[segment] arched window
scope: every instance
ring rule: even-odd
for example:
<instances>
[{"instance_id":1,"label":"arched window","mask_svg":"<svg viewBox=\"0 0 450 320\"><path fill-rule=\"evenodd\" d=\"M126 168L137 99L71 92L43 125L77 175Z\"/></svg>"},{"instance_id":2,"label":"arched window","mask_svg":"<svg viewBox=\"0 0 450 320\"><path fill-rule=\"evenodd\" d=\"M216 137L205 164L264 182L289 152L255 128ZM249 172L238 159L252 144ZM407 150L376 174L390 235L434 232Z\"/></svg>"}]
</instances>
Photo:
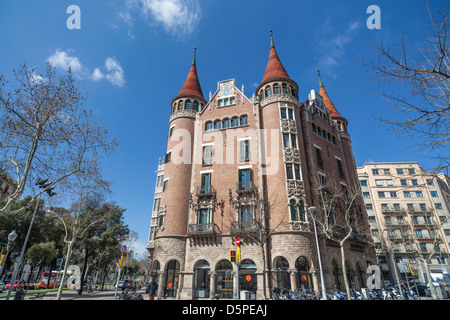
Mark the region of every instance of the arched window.
<instances>
[{"instance_id":1,"label":"arched window","mask_svg":"<svg viewBox=\"0 0 450 320\"><path fill-rule=\"evenodd\" d=\"M286 94L290 93L288 91L288 88L286 84L284 82L282 85L282 93Z\"/></svg>"},{"instance_id":2,"label":"arched window","mask_svg":"<svg viewBox=\"0 0 450 320\"><path fill-rule=\"evenodd\" d=\"M191 100L186 100L185 103L185 110L190 110L191 108Z\"/></svg>"},{"instance_id":3,"label":"arched window","mask_svg":"<svg viewBox=\"0 0 450 320\"><path fill-rule=\"evenodd\" d=\"M297 283L297 287L300 289L312 289L312 281L311 276L309 272L310 267L307 259L303 256L300 257L296 259L295 268L296 268L298 272Z\"/></svg>"},{"instance_id":4,"label":"arched window","mask_svg":"<svg viewBox=\"0 0 450 320\"><path fill-rule=\"evenodd\" d=\"M265 97L270 97L271 95L271 87L269 86L268 85L265 89Z\"/></svg>"},{"instance_id":5,"label":"arched window","mask_svg":"<svg viewBox=\"0 0 450 320\"><path fill-rule=\"evenodd\" d=\"M232 272L233 267L229 260L220 260L216 267L216 273L217 275L216 280L216 284L215 286L216 290L215 294L220 299L224 298L227 299L233 299L233 281L234 283Z\"/></svg>"},{"instance_id":6,"label":"arched window","mask_svg":"<svg viewBox=\"0 0 450 320\"><path fill-rule=\"evenodd\" d=\"M240 119L240 124L241 126L249 124L248 123L248 118L245 114L244 116L241 116Z\"/></svg>"},{"instance_id":7,"label":"arched window","mask_svg":"<svg viewBox=\"0 0 450 320\"><path fill-rule=\"evenodd\" d=\"M209 131L213 130L213 123L211 121L207 121L209 122L206 122L205 127L205 131Z\"/></svg>"},{"instance_id":8,"label":"arched window","mask_svg":"<svg viewBox=\"0 0 450 320\"><path fill-rule=\"evenodd\" d=\"M180 101L178 104L178 111L182 110L183 108L183 101Z\"/></svg>"},{"instance_id":9,"label":"arched window","mask_svg":"<svg viewBox=\"0 0 450 320\"><path fill-rule=\"evenodd\" d=\"M277 286L278 288L282 288L291 289L290 276L288 271L289 267L289 264L287 260L283 257L278 257L275 264L276 274L276 280Z\"/></svg>"},{"instance_id":10,"label":"arched window","mask_svg":"<svg viewBox=\"0 0 450 320\"><path fill-rule=\"evenodd\" d=\"M338 290L341 290L341 286L339 272L338 266L335 260L333 258L332 263L332 268L333 280L334 284Z\"/></svg>"},{"instance_id":11,"label":"arched window","mask_svg":"<svg viewBox=\"0 0 450 320\"><path fill-rule=\"evenodd\" d=\"M312 124L312 129L313 133L317 133L317 129L315 125L316 124Z\"/></svg>"},{"instance_id":12,"label":"arched window","mask_svg":"<svg viewBox=\"0 0 450 320\"><path fill-rule=\"evenodd\" d=\"M280 88L279 84L274 84L273 89L273 93L275 94L279 94L280 92Z\"/></svg>"},{"instance_id":13,"label":"arched window","mask_svg":"<svg viewBox=\"0 0 450 320\"><path fill-rule=\"evenodd\" d=\"M195 100L193 103L193 110L195 111L199 111L198 107L199 107L198 101Z\"/></svg>"},{"instance_id":14,"label":"arched window","mask_svg":"<svg viewBox=\"0 0 450 320\"><path fill-rule=\"evenodd\" d=\"M239 118L237 117L233 117L231 121L231 127L235 127L239 126Z\"/></svg>"},{"instance_id":15,"label":"arched window","mask_svg":"<svg viewBox=\"0 0 450 320\"><path fill-rule=\"evenodd\" d=\"M166 270L166 276L164 288L164 297L176 297L178 286L178 285L180 266L179 262L176 260L172 260L168 262Z\"/></svg>"},{"instance_id":16,"label":"arched window","mask_svg":"<svg viewBox=\"0 0 450 320\"><path fill-rule=\"evenodd\" d=\"M221 128L221 120L216 120L214 123L214 130L220 130Z\"/></svg>"},{"instance_id":17,"label":"arched window","mask_svg":"<svg viewBox=\"0 0 450 320\"><path fill-rule=\"evenodd\" d=\"M227 118L223 120L222 123L222 127L223 129L230 128L231 122L229 121L231 120Z\"/></svg>"},{"instance_id":18,"label":"arched window","mask_svg":"<svg viewBox=\"0 0 450 320\"><path fill-rule=\"evenodd\" d=\"M296 97L297 99L297 93L294 87L292 86L290 86L292 96Z\"/></svg>"},{"instance_id":19,"label":"arched window","mask_svg":"<svg viewBox=\"0 0 450 320\"><path fill-rule=\"evenodd\" d=\"M299 217L300 221L306 222L306 216L305 207L303 201L299 201L299 206L298 204L299 212Z\"/></svg>"},{"instance_id":20,"label":"arched window","mask_svg":"<svg viewBox=\"0 0 450 320\"><path fill-rule=\"evenodd\" d=\"M239 287L240 291L246 290L250 292L250 300L256 300L257 282L257 278L256 273L257 269L256 265L251 259L246 259L241 262L239 269Z\"/></svg>"},{"instance_id":21,"label":"arched window","mask_svg":"<svg viewBox=\"0 0 450 320\"><path fill-rule=\"evenodd\" d=\"M208 274L210 267L209 263L205 260L200 260L195 264L194 271L194 298L208 298L210 289L210 278Z\"/></svg>"}]
</instances>

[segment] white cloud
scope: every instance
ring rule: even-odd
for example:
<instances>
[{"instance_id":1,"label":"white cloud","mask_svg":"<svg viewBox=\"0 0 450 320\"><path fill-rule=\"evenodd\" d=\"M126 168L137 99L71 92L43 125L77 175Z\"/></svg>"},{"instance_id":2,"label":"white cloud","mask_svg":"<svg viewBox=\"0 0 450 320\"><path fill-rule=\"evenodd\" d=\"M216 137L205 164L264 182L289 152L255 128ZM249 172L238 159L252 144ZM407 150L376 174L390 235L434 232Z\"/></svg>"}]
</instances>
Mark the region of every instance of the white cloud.
<instances>
[{"instance_id":1,"label":"white cloud","mask_svg":"<svg viewBox=\"0 0 450 320\"><path fill-rule=\"evenodd\" d=\"M112 83L114 85L121 87L125 84L125 79L123 70L118 61L114 58L108 57L105 62L105 64L106 68L109 73L106 75L106 79Z\"/></svg>"},{"instance_id":2,"label":"white cloud","mask_svg":"<svg viewBox=\"0 0 450 320\"><path fill-rule=\"evenodd\" d=\"M56 52L47 59L47 62L51 64L53 67L61 69L65 71L67 71L70 66L72 71L72 72L77 73L82 71L82 65L78 58L76 57L69 56L67 52L57 49Z\"/></svg>"},{"instance_id":3,"label":"white cloud","mask_svg":"<svg viewBox=\"0 0 450 320\"><path fill-rule=\"evenodd\" d=\"M57 49L55 53L49 57L46 61L54 67L63 71L67 71L69 67L71 67L72 73L80 79L88 79L97 82L106 78L110 83L116 86L123 87L125 83L125 74L119 62L116 58L108 57L105 61L104 67L107 71L102 71L101 68L95 68L92 73L89 68L83 66L83 65L77 57L69 54L72 50L62 51L61 49ZM37 75L32 81L42 81Z\"/></svg>"},{"instance_id":4,"label":"white cloud","mask_svg":"<svg viewBox=\"0 0 450 320\"><path fill-rule=\"evenodd\" d=\"M119 16L126 24L131 25L134 21L130 14L130 10L138 10L141 16L150 21L151 25L160 25L169 33L176 36L182 36L190 34L195 30L201 18L201 9L199 4L199 0L126 0L126 7L127 13L120 12Z\"/></svg>"},{"instance_id":5,"label":"white cloud","mask_svg":"<svg viewBox=\"0 0 450 320\"><path fill-rule=\"evenodd\" d=\"M91 79L94 81L99 81L103 79L104 78L104 74L99 70L101 69L95 68L93 73L92 74Z\"/></svg>"}]
</instances>

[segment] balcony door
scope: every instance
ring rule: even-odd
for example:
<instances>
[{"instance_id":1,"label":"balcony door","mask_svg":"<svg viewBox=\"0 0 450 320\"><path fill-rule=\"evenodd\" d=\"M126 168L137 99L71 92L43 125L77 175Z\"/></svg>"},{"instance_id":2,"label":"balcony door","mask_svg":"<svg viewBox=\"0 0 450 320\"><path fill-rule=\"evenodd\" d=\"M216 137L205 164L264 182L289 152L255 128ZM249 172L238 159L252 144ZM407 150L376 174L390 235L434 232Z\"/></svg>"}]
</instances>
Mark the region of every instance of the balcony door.
<instances>
[{"instance_id":1,"label":"balcony door","mask_svg":"<svg viewBox=\"0 0 450 320\"><path fill-rule=\"evenodd\" d=\"M201 193L208 193L210 192L211 180L211 173L203 173L201 176Z\"/></svg>"},{"instance_id":2,"label":"balcony door","mask_svg":"<svg viewBox=\"0 0 450 320\"><path fill-rule=\"evenodd\" d=\"M241 190L245 190L250 188L251 186L251 170L249 169L242 169L240 170L239 171L239 189Z\"/></svg>"}]
</instances>

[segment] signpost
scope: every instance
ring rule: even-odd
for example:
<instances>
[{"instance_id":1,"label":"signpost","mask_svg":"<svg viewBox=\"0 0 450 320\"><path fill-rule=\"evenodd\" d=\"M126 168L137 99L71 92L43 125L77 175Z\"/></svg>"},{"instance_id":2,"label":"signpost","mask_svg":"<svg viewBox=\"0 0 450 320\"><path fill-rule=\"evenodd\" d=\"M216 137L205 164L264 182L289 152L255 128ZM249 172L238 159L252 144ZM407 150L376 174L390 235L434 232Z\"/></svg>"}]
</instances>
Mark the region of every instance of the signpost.
<instances>
[{"instance_id":1,"label":"signpost","mask_svg":"<svg viewBox=\"0 0 450 320\"><path fill-rule=\"evenodd\" d=\"M241 241L239 237L236 240L237 251L236 258L236 262L237 278L237 300L240 300L239 283L239 268L241 260L241 248L240 250Z\"/></svg>"},{"instance_id":2,"label":"signpost","mask_svg":"<svg viewBox=\"0 0 450 320\"><path fill-rule=\"evenodd\" d=\"M120 278L122 267L124 256L126 257L127 255L127 246L123 244L120 250L122 252L119 265L119 270L117 279L116 284L115 291L114 300L116 300L118 288L118 286Z\"/></svg>"}]
</instances>

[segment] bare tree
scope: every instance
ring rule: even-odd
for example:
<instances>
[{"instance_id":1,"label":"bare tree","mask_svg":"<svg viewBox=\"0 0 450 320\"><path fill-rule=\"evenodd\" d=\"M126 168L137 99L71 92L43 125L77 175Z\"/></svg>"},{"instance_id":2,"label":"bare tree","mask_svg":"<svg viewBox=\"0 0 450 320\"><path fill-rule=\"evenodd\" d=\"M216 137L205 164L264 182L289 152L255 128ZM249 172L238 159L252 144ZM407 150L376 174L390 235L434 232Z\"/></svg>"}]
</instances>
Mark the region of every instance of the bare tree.
<instances>
[{"instance_id":1,"label":"bare tree","mask_svg":"<svg viewBox=\"0 0 450 320\"><path fill-rule=\"evenodd\" d=\"M14 70L15 84L10 84L4 75L0 75L0 170L11 176L15 176L16 189L8 198L5 205L0 208L0 213L10 213L12 203L19 200L27 187L33 194L30 203L42 193L68 177L80 171L85 158L97 158L99 154L113 151L118 143L115 139L110 140L105 129L95 120L93 114L82 107L82 103L85 99L81 94L72 76L70 68L67 73L59 75L56 69L47 64L46 74L37 75L34 69L30 69L24 64L18 70ZM48 178L52 182L43 189L35 191L34 183L38 178ZM62 190L58 188L60 195Z\"/></svg>"},{"instance_id":2,"label":"bare tree","mask_svg":"<svg viewBox=\"0 0 450 320\"><path fill-rule=\"evenodd\" d=\"M232 229L236 235L238 235L244 239L244 243L254 243L260 248L263 271L263 296L265 301L267 299L266 286L266 273L265 271L267 266L266 257L266 244L273 233L282 225L287 225L282 217L278 222L271 219L279 209L280 204L277 200L277 195L273 195L268 198L261 198L258 196L256 188L249 188L244 196L237 194L235 199L232 198L231 188L230 191L230 211L233 206L239 213L239 206L249 204L253 205L253 213L251 217L241 217L236 220L232 218ZM270 219L272 223L268 223Z\"/></svg>"},{"instance_id":3,"label":"bare tree","mask_svg":"<svg viewBox=\"0 0 450 320\"><path fill-rule=\"evenodd\" d=\"M444 8L438 12L433 13L427 0L426 9L430 21L425 30L425 40L421 43L408 45L403 32L400 44L395 48L386 48L383 43L373 45L375 49L374 58L367 62L361 61L372 73L370 78L384 87L376 91L397 110L403 115L398 119L380 119L382 123L388 126L392 132L410 134L416 138L417 146L428 152L434 152L439 163L435 171L448 170L450 163L450 159L447 152L450 139L450 66L448 37L449 12Z\"/></svg>"},{"instance_id":4,"label":"bare tree","mask_svg":"<svg viewBox=\"0 0 450 320\"><path fill-rule=\"evenodd\" d=\"M332 178L325 179L323 178L311 177L313 198L313 203L317 210L316 214L317 232L333 242L337 243L340 249L342 270L347 296L349 300L351 296L349 281L347 274L345 247L348 240L353 240L362 243L367 243L369 226L364 223L363 219L358 219L357 210L357 203L361 197L361 191L359 185L344 186L339 184Z\"/></svg>"},{"instance_id":5,"label":"bare tree","mask_svg":"<svg viewBox=\"0 0 450 320\"><path fill-rule=\"evenodd\" d=\"M83 238L90 228L106 219L105 215L99 214L99 210L90 210L89 202L93 202L100 203L104 198L104 196L110 192L110 183L102 179L100 170L98 166L93 164L94 159L85 159L79 171L70 176L70 182L68 179L64 180L67 185L67 189L72 191L73 201L70 209L56 213L50 209L49 212L57 216L64 225L65 229L65 236L64 241L67 245L67 250L65 263L62 280L57 295L57 300L61 300L62 291L66 281L68 268L70 263L70 259L77 239Z\"/></svg>"}]
</instances>

